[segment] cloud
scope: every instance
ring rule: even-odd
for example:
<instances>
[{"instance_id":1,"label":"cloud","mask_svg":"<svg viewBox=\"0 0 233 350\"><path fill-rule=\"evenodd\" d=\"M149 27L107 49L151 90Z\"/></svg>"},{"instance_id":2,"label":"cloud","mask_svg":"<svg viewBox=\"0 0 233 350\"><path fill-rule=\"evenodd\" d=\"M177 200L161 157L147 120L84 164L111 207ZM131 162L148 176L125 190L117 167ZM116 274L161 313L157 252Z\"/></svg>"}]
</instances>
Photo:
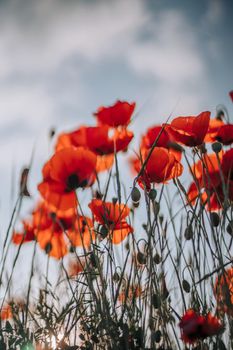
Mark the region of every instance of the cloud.
<instances>
[{"instance_id":1,"label":"cloud","mask_svg":"<svg viewBox=\"0 0 233 350\"><path fill-rule=\"evenodd\" d=\"M220 0L208 0L207 5L207 9L206 13L204 17L204 21L207 21L209 25L213 25L217 24L222 20L224 12L224 2Z\"/></svg>"},{"instance_id":2,"label":"cloud","mask_svg":"<svg viewBox=\"0 0 233 350\"><path fill-rule=\"evenodd\" d=\"M12 130L14 130L13 121L17 127L17 124L25 125L25 131L35 132L39 125L44 124L48 128L48 121L47 119L48 115L53 115L53 108L48 94L44 91L42 87L37 85L33 85L30 87L19 82L9 86L0 86L0 97L1 95L0 104L0 124L1 130L10 123L12 126Z\"/></svg>"},{"instance_id":3,"label":"cloud","mask_svg":"<svg viewBox=\"0 0 233 350\"><path fill-rule=\"evenodd\" d=\"M60 65L65 64L68 59L74 55L93 62L110 56L121 55L128 44L146 22L147 16L141 1L135 1L133 7L130 1L119 0L116 2L109 1L89 2L75 2L68 4L64 2L58 2L54 0L50 1L34 2L25 2L24 12L24 16L8 14L7 21L3 12L0 18L2 23L1 28L3 40L0 45L1 60L0 67L0 73L3 76L17 72L23 73L27 75L33 72L50 72Z\"/></svg>"},{"instance_id":4,"label":"cloud","mask_svg":"<svg viewBox=\"0 0 233 350\"><path fill-rule=\"evenodd\" d=\"M140 44L135 43L135 47L129 51L129 60L134 68L143 74L151 74L160 81L168 83L174 83L177 85L181 84L182 86L191 80L196 81L205 74L205 63L203 59L202 54L199 48L195 32L193 30L192 26L180 11L170 10L165 10L155 17L156 24L152 27L150 39Z\"/></svg>"}]
</instances>

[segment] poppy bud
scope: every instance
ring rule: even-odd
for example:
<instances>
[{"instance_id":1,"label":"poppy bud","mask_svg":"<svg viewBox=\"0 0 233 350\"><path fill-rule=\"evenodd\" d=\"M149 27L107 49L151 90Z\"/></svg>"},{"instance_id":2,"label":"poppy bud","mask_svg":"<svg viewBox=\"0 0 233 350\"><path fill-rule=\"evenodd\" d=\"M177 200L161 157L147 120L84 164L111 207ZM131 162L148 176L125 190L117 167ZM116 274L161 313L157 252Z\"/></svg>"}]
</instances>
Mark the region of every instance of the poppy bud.
<instances>
[{"instance_id":1,"label":"poppy bud","mask_svg":"<svg viewBox=\"0 0 233 350\"><path fill-rule=\"evenodd\" d=\"M98 258L96 254L92 252L90 255L90 261L93 267L96 268L98 265Z\"/></svg>"},{"instance_id":2,"label":"poppy bud","mask_svg":"<svg viewBox=\"0 0 233 350\"><path fill-rule=\"evenodd\" d=\"M220 110L217 111L216 118L218 120L222 120L224 117L224 111L220 109Z\"/></svg>"},{"instance_id":3,"label":"poppy bud","mask_svg":"<svg viewBox=\"0 0 233 350\"><path fill-rule=\"evenodd\" d=\"M159 221L161 226L164 220L164 216L162 214L159 216Z\"/></svg>"},{"instance_id":4,"label":"poppy bud","mask_svg":"<svg viewBox=\"0 0 233 350\"><path fill-rule=\"evenodd\" d=\"M157 253L156 253L154 257L153 258L153 259L155 263L156 264L157 264L161 263L162 259L160 255Z\"/></svg>"},{"instance_id":5,"label":"poppy bud","mask_svg":"<svg viewBox=\"0 0 233 350\"><path fill-rule=\"evenodd\" d=\"M135 186L132 190L131 194L131 198L133 202L139 202L141 197L141 194L138 188L136 187Z\"/></svg>"},{"instance_id":6,"label":"poppy bud","mask_svg":"<svg viewBox=\"0 0 233 350\"><path fill-rule=\"evenodd\" d=\"M74 253L75 251L75 247L74 246L70 246L70 250L69 248L70 253Z\"/></svg>"},{"instance_id":7,"label":"poppy bud","mask_svg":"<svg viewBox=\"0 0 233 350\"><path fill-rule=\"evenodd\" d=\"M188 293L190 292L190 285L188 281L184 279L182 282L182 286L185 292Z\"/></svg>"},{"instance_id":8,"label":"poppy bud","mask_svg":"<svg viewBox=\"0 0 233 350\"><path fill-rule=\"evenodd\" d=\"M215 212L213 212L210 214L210 218L211 224L212 226L217 227L219 225L220 221L219 215Z\"/></svg>"},{"instance_id":9,"label":"poppy bud","mask_svg":"<svg viewBox=\"0 0 233 350\"><path fill-rule=\"evenodd\" d=\"M187 239L185 240L189 240L193 238L193 232L192 227L190 224L185 230L184 237Z\"/></svg>"},{"instance_id":10,"label":"poppy bud","mask_svg":"<svg viewBox=\"0 0 233 350\"><path fill-rule=\"evenodd\" d=\"M138 263L142 265L146 264L146 257L143 253L139 251L137 254L137 259Z\"/></svg>"},{"instance_id":11,"label":"poppy bud","mask_svg":"<svg viewBox=\"0 0 233 350\"><path fill-rule=\"evenodd\" d=\"M153 200L151 201L155 200L157 193L158 192L154 189L151 189L149 192L148 197L149 195L150 200Z\"/></svg>"},{"instance_id":12,"label":"poppy bud","mask_svg":"<svg viewBox=\"0 0 233 350\"><path fill-rule=\"evenodd\" d=\"M212 145L212 149L215 153L219 153L222 149L222 144L219 142L214 142Z\"/></svg>"},{"instance_id":13,"label":"poppy bud","mask_svg":"<svg viewBox=\"0 0 233 350\"><path fill-rule=\"evenodd\" d=\"M116 271L113 275L113 279L116 283L117 282L120 280L120 277L118 273Z\"/></svg>"},{"instance_id":14,"label":"poppy bud","mask_svg":"<svg viewBox=\"0 0 233 350\"><path fill-rule=\"evenodd\" d=\"M155 342L158 343L160 342L161 338L162 335L160 330L159 330L155 331L155 332L153 336Z\"/></svg>"},{"instance_id":15,"label":"poppy bud","mask_svg":"<svg viewBox=\"0 0 233 350\"><path fill-rule=\"evenodd\" d=\"M20 185L20 194L24 196L30 197L30 194L27 187L28 178L29 172L29 168L24 168L21 174Z\"/></svg>"},{"instance_id":16,"label":"poppy bud","mask_svg":"<svg viewBox=\"0 0 233 350\"><path fill-rule=\"evenodd\" d=\"M168 298L169 294L169 292L167 288L166 282L164 276L162 279L162 285L161 289L162 299L164 300Z\"/></svg>"},{"instance_id":17,"label":"poppy bud","mask_svg":"<svg viewBox=\"0 0 233 350\"><path fill-rule=\"evenodd\" d=\"M233 221L230 221L227 226L226 229L228 233L232 236L233 236Z\"/></svg>"},{"instance_id":18,"label":"poppy bud","mask_svg":"<svg viewBox=\"0 0 233 350\"><path fill-rule=\"evenodd\" d=\"M130 246L128 242L125 244L125 249L129 251L130 250Z\"/></svg>"},{"instance_id":19,"label":"poppy bud","mask_svg":"<svg viewBox=\"0 0 233 350\"><path fill-rule=\"evenodd\" d=\"M49 136L51 140L52 139L56 132L55 128L51 128L49 132Z\"/></svg>"}]
</instances>

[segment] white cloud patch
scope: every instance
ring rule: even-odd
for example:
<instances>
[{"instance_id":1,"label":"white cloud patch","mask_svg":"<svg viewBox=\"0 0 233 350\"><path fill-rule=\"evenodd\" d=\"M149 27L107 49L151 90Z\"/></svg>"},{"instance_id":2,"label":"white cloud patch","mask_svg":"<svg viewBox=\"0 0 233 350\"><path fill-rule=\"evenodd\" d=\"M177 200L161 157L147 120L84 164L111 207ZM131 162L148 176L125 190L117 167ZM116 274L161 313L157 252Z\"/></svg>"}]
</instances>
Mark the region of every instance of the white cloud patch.
<instances>
[{"instance_id":1,"label":"white cloud patch","mask_svg":"<svg viewBox=\"0 0 233 350\"><path fill-rule=\"evenodd\" d=\"M0 72L3 76L16 71L22 72L26 74L32 72L49 72L60 65L64 64L69 57L74 55L78 55L93 62L104 57L124 54L124 51L137 33L146 22L148 16L144 9L141 1L135 1L133 7L129 1L108 2L103 1L91 3L86 3L76 2L69 4L53 1L43 2L28 3L29 8L25 8L26 12L24 16L29 20L22 24L22 18L13 16L7 19L2 18L2 33L3 39L0 45L1 60L0 65Z\"/></svg>"},{"instance_id":2,"label":"white cloud patch","mask_svg":"<svg viewBox=\"0 0 233 350\"><path fill-rule=\"evenodd\" d=\"M129 59L135 69L139 71L143 74L147 73L151 74L156 78L163 82L169 82L184 86L187 81L193 80L197 81L197 79L202 77L205 72L205 63L199 49L197 39L192 27L188 22L188 21L180 12L168 10L158 14L155 18L156 25L153 26L150 39L140 45L135 45L132 50L129 51Z\"/></svg>"},{"instance_id":3,"label":"white cloud patch","mask_svg":"<svg viewBox=\"0 0 233 350\"><path fill-rule=\"evenodd\" d=\"M35 132L39 126L44 125L48 127L49 120L46 118L50 115L53 115L53 110L50 99L48 95L44 89L40 86L36 84L30 87L24 84L21 85L19 81L18 83L6 86L2 86L0 89L0 127L1 129L11 121L11 125L13 121L17 124L19 123L24 124L28 127L31 132ZM13 124L12 127L13 130Z\"/></svg>"}]
</instances>

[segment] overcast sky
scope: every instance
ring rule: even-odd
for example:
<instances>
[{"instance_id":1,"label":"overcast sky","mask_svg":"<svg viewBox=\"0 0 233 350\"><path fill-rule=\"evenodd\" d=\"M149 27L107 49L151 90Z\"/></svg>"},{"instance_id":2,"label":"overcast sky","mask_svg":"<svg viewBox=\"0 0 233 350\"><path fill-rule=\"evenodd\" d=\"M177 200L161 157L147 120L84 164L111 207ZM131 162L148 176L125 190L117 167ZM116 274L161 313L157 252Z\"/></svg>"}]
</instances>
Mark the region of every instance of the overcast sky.
<instances>
[{"instance_id":1,"label":"overcast sky","mask_svg":"<svg viewBox=\"0 0 233 350\"><path fill-rule=\"evenodd\" d=\"M147 126L164 121L171 112L175 115L194 115L204 110L210 110L213 115L217 104L224 103L232 114L232 105L227 93L233 88L233 44L232 1L216 0L191 1L155 0L104 0L92 1L66 0L15 1L0 1L0 170L1 174L0 197L0 217L2 222L9 218L11 176L18 182L18 174L21 168L29 162L34 144L36 150L30 182L31 191L35 194L36 184L40 178L41 166L48 156L47 134L50 127L55 126L59 131L85 123L95 123L92 114L99 105L108 105L114 103L117 98L136 102L139 115L133 127L139 133L145 131Z\"/></svg>"}]
</instances>

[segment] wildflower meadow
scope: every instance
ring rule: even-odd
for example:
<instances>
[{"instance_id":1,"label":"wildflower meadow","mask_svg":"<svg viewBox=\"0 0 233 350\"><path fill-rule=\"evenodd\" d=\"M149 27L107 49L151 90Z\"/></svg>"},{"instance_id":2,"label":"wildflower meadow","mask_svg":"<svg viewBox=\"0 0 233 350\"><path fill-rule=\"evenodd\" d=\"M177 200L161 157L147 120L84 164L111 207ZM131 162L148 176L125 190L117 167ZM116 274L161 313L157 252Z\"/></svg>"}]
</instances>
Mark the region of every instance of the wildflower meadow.
<instances>
[{"instance_id":1,"label":"wildflower meadow","mask_svg":"<svg viewBox=\"0 0 233 350\"><path fill-rule=\"evenodd\" d=\"M190 110L183 116L167 116L161 125L153 125L142 133L141 138L136 140L133 127L135 118L144 118L137 108L136 102L118 100L110 106L100 106L93 114L94 126L78 125L76 129L56 133L52 131L49 136L51 151L42 169L37 194L32 197L30 191L30 164L23 169L19 185L19 192L4 240L0 258L1 269L0 274L0 349L39 350L141 350L211 349L216 350L233 349L233 147L233 125L225 108L217 108L215 114L205 110L194 116ZM24 200L31 196L31 209L22 217L21 210ZM233 92L229 92L229 100L233 100Z\"/></svg>"}]
</instances>

